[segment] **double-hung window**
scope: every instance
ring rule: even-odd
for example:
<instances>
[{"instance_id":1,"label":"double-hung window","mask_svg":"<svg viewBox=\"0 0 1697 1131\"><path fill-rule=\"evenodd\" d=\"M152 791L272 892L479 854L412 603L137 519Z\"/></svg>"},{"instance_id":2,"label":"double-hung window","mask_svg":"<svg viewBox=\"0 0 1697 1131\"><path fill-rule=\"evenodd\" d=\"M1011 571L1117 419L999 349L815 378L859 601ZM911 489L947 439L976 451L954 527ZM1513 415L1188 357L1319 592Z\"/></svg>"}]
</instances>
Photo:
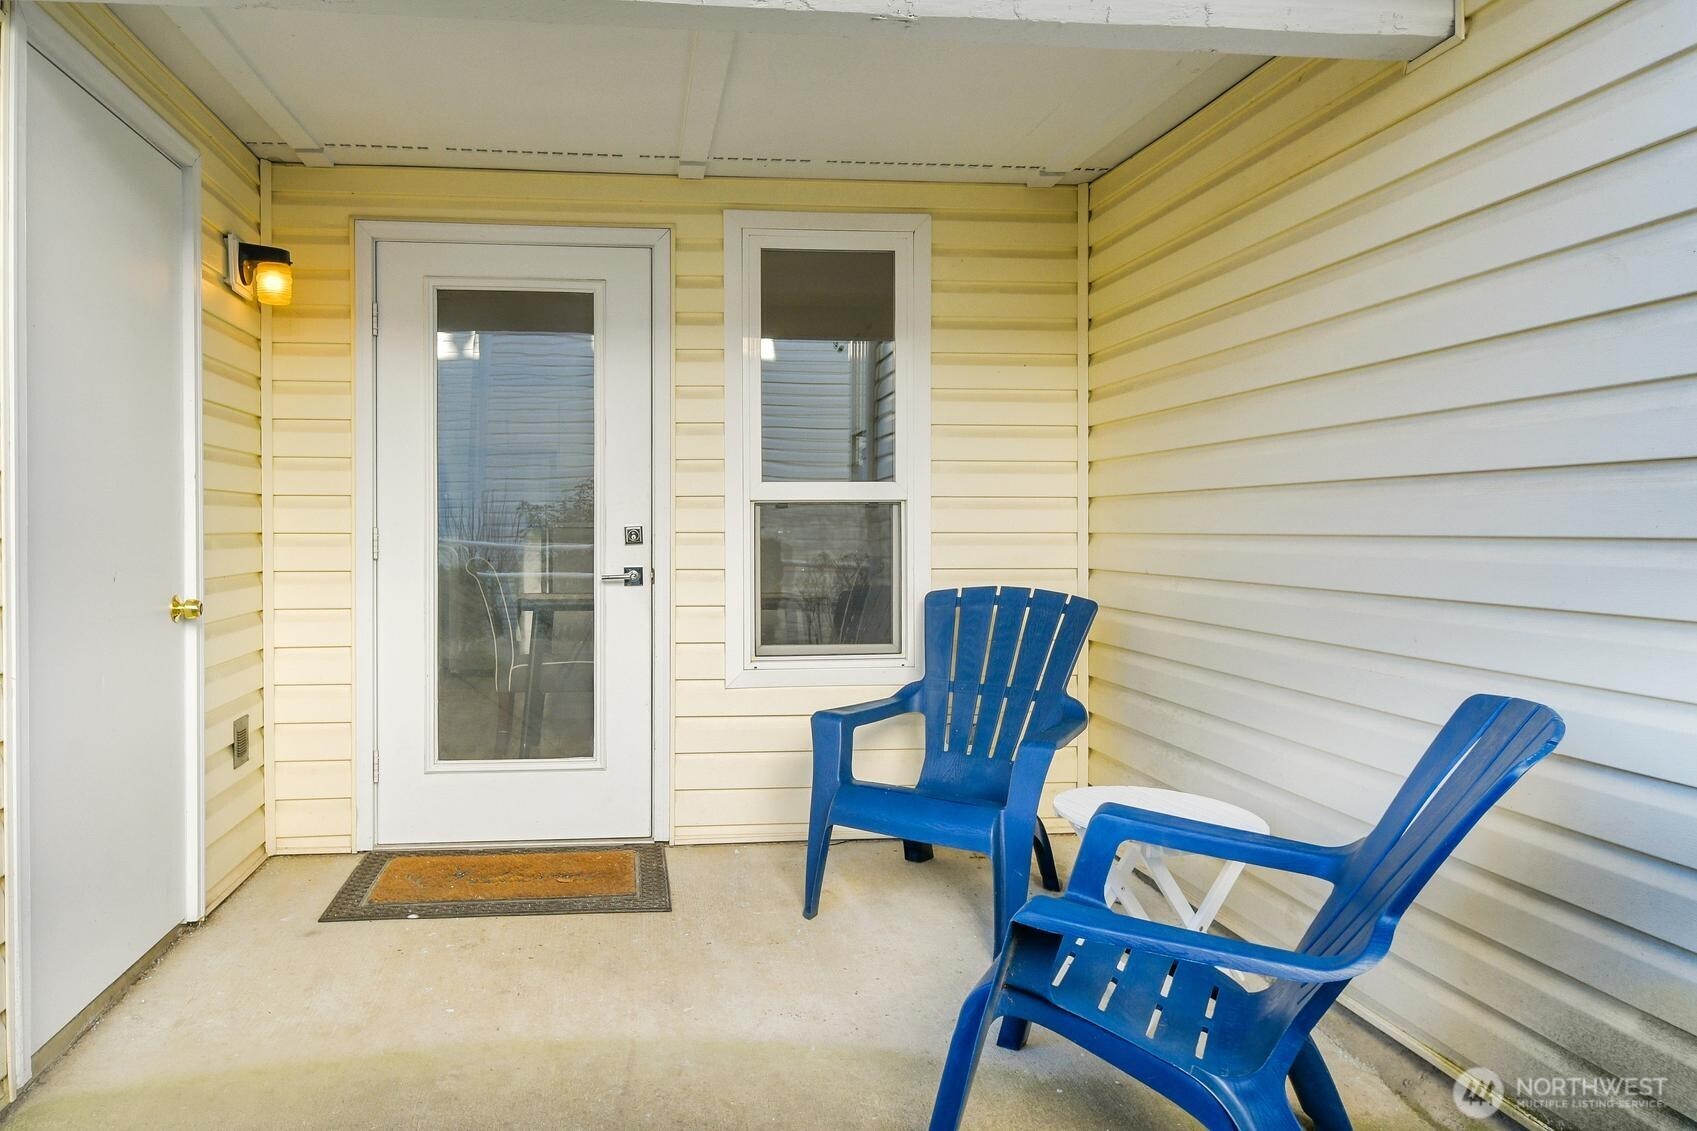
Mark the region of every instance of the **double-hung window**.
<instances>
[{"instance_id":1,"label":"double-hung window","mask_svg":"<svg viewBox=\"0 0 1697 1131\"><path fill-rule=\"evenodd\" d=\"M929 387L930 265L929 220L926 216L738 212L726 212L726 612L727 680L734 685L885 682L913 677L918 668L919 607L929 580Z\"/></svg>"}]
</instances>

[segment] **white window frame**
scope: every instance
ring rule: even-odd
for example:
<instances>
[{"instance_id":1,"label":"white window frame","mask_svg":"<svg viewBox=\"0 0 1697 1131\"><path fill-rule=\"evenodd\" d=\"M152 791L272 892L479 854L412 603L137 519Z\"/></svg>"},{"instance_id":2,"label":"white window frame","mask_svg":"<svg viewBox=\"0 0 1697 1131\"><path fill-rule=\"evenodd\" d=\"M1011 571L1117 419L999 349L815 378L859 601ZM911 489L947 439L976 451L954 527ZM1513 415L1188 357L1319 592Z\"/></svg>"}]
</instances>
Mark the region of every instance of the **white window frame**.
<instances>
[{"instance_id":1,"label":"white window frame","mask_svg":"<svg viewBox=\"0 0 1697 1131\"><path fill-rule=\"evenodd\" d=\"M725 212L724 271L726 326L725 622L727 686L791 686L901 683L918 677L922 662L921 606L930 584L931 231L927 215L738 211ZM896 392L895 480L884 482L762 482L760 399L760 252L767 248L892 251L896 266L895 317ZM756 630L754 503L775 502L896 502L902 504L898 567L900 652L872 654L755 656Z\"/></svg>"}]
</instances>

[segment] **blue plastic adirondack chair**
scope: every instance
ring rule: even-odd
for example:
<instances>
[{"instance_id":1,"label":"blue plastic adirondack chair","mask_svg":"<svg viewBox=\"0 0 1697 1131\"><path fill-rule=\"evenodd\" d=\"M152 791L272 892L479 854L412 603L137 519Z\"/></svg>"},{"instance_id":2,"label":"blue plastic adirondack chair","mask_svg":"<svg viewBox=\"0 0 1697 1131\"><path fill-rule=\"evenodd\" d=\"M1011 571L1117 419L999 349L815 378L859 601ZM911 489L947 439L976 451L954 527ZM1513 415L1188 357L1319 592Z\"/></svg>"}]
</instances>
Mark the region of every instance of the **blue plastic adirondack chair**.
<instances>
[{"instance_id":1,"label":"blue plastic adirondack chair","mask_svg":"<svg viewBox=\"0 0 1697 1131\"><path fill-rule=\"evenodd\" d=\"M1395 927L1413 899L1475 823L1527 769L1555 747L1565 728L1551 709L1523 700L1477 695L1467 699L1444 726L1370 834L1353 844L1331 848L1225 828L1119 805L1103 805L1089 825L1065 896L1034 898L1017 913L999 959L965 1001L948 1056L930 1126L933 1131L956 1129L990 1023L1002 1016L998 1045L1020 1049L1033 1022L1064 1036L1163 1093L1209 1128L1295 1129L1299 1126L1285 1097L1287 1075L1303 1109L1321 1131L1351 1127L1341 1099L1310 1033L1350 979L1372 968L1387 954ZM1332 883L1332 892L1294 951L1204 934L1113 913L1103 903L1104 882L1116 852L1128 840L1319 877ZM1221 969L1273 978L1267 989L1251 993Z\"/></svg>"},{"instance_id":2,"label":"blue plastic adirondack chair","mask_svg":"<svg viewBox=\"0 0 1697 1131\"><path fill-rule=\"evenodd\" d=\"M1035 815L1052 755L1084 729L1086 712L1065 688L1098 606L1088 599L1049 591L1007 587L974 587L929 593L924 603L925 675L888 698L813 715L814 768L805 883L804 917L816 916L832 827L840 825L903 838L909 861L930 859L932 843L988 854L994 879L993 941L1000 943L1011 915L1029 896L1031 848L1035 843L1046 887L1059 890L1047 837ZM852 738L858 726L912 712L924 714L926 751L918 784L910 788L862 782L853 777Z\"/></svg>"}]
</instances>

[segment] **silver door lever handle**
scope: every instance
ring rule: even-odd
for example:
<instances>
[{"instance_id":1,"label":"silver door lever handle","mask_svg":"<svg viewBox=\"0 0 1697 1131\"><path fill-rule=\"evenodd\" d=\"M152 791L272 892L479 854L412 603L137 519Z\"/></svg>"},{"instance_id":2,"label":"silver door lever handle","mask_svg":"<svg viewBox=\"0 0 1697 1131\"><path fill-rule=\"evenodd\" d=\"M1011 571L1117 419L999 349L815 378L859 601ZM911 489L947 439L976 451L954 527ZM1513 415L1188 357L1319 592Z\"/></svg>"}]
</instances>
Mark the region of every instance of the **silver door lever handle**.
<instances>
[{"instance_id":1,"label":"silver door lever handle","mask_svg":"<svg viewBox=\"0 0 1697 1131\"><path fill-rule=\"evenodd\" d=\"M618 582L628 587L633 586L640 586L644 585L643 567L637 566L626 567L620 572L600 575L600 581L605 582Z\"/></svg>"}]
</instances>

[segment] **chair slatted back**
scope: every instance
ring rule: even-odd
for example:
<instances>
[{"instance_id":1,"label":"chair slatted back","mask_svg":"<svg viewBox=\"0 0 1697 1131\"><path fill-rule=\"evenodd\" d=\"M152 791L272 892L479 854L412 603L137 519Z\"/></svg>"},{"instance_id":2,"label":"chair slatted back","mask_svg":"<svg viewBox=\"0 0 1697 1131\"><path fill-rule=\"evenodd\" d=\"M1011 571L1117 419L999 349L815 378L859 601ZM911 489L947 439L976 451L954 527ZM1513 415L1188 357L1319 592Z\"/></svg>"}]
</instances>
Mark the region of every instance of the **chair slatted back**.
<instances>
[{"instance_id":1,"label":"chair slatted back","mask_svg":"<svg viewBox=\"0 0 1697 1131\"><path fill-rule=\"evenodd\" d=\"M945 788L973 800L1004 801L1013 760L1024 735L1050 724L1065 697L1066 687L1098 606L1086 598L1046 590L987 586L932 592L924 602L926 664L922 695L927 748L921 786Z\"/></svg>"},{"instance_id":2,"label":"chair slatted back","mask_svg":"<svg viewBox=\"0 0 1697 1131\"><path fill-rule=\"evenodd\" d=\"M1395 926L1426 883L1480 819L1527 770L1555 747L1566 729L1558 714L1541 704L1501 696L1475 695L1466 700L1446 723L1408 777L1373 830L1361 841L1296 949L1314 955L1337 957L1365 954L1379 960L1388 951ZM1266 1021L1288 1026L1284 1040L1300 1040L1342 991L1346 983L1305 984L1280 981L1263 994Z\"/></svg>"},{"instance_id":3,"label":"chair slatted back","mask_svg":"<svg viewBox=\"0 0 1697 1131\"><path fill-rule=\"evenodd\" d=\"M1331 957L1359 948L1384 917L1398 918L1460 841L1519 777L1556 745L1564 731L1561 719L1549 708L1524 700L1475 694L1463 703L1438 734L1373 830L1362 842L1302 941L1301 950Z\"/></svg>"},{"instance_id":4,"label":"chair slatted back","mask_svg":"<svg viewBox=\"0 0 1697 1131\"><path fill-rule=\"evenodd\" d=\"M483 600L490 628L494 653L494 676L497 693L512 691L512 669L516 662L517 616L500 575L489 561L481 557L474 557L463 567L476 581Z\"/></svg>"}]
</instances>

